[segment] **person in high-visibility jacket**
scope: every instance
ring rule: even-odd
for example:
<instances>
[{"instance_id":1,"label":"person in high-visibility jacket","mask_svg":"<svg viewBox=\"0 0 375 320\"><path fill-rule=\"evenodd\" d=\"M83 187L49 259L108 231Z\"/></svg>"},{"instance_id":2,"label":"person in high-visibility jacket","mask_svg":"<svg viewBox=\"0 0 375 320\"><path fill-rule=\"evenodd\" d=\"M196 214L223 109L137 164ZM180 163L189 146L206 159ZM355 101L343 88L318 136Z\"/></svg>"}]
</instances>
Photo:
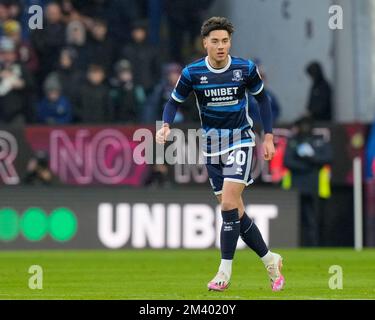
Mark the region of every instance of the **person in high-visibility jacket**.
<instances>
[{"instance_id":1,"label":"person in high-visibility jacket","mask_svg":"<svg viewBox=\"0 0 375 320\"><path fill-rule=\"evenodd\" d=\"M330 164L332 161L332 149L330 144L321 137L313 135L313 123L311 118L307 117L303 117L296 122L294 128L294 133L288 140L284 160L284 166L290 170L285 177L283 183L284 188L293 188L299 191L300 199L300 228L301 232L300 237L300 244L303 246L320 246L319 236L320 230L321 199L325 199L330 197Z\"/></svg>"},{"instance_id":2,"label":"person in high-visibility jacket","mask_svg":"<svg viewBox=\"0 0 375 320\"><path fill-rule=\"evenodd\" d=\"M365 167L366 171L366 179L371 180L371 179L375 179L375 121L374 121L371 127L370 132L368 136L368 139L366 149L366 163Z\"/></svg>"}]
</instances>

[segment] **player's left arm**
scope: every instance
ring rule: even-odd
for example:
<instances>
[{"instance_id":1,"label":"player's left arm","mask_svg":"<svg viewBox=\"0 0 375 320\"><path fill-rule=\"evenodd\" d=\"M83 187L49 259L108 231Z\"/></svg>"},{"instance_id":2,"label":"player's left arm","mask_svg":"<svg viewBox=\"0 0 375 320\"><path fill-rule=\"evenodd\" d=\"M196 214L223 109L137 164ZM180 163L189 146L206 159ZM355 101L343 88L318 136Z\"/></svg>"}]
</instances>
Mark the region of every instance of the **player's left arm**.
<instances>
[{"instance_id":1,"label":"player's left arm","mask_svg":"<svg viewBox=\"0 0 375 320\"><path fill-rule=\"evenodd\" d=\"M275 153L275 149L273 141L273 131L272 124L273 126L272 110L269 98L265 92L264 84L259 73L255 64L250 62L249 69L249 74L246 80L248 90L250 94L252 94L257 101L259 106L261 120L263 125L264 133L263 151L265 160L272 160Z\"/></svg>"}]
</instances>

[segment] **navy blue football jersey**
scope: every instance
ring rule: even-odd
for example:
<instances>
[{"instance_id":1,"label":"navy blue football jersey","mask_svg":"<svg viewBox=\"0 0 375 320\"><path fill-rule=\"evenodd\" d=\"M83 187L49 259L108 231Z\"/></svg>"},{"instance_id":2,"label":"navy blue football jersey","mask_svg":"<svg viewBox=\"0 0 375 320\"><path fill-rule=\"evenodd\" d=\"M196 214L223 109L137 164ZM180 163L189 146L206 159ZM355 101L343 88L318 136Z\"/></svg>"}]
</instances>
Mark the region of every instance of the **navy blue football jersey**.
<instances>
[{"instance_id":1,"label":"navy blue football jersey","mask_svg":"<svg viewBox=\"0 0 375 320\"><path fill-rule=\"evenodd\" d=\"M255 136L252 130L253 122L249 115L248 108L248 94L255 95L259 94L263 89L264 85L256 66L252 61L230 56L228 63L223 69L216 69L209 65L208 57L203 58L186 66L183 70L180 78L172 94L172 98L176 101L181 103L185 101L191 92L195 94L197 106L200 116L202 128L203 146L203 154L206 156L211 156L223 154L238 147L251 146L255 146Z\"/></svg>"}]
</instances>

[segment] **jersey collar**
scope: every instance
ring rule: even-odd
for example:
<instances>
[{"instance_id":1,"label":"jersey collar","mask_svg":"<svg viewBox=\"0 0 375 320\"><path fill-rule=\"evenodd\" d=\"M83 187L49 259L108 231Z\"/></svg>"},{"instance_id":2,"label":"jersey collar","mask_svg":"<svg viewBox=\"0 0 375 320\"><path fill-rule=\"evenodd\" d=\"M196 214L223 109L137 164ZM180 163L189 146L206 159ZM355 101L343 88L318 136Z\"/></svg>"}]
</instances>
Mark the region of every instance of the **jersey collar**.
<instances>
[{"instance_id":1,"label":"jersey collar","mask_svg":"<svg viewBox=\"0 0 375 320\"><path fill-rule=\"evenodd\" d=\"M222 73L228 70L231 64L232 60L231 56L229 54L228 56L228 62L226 66L220 69L216 69L212 67L209 63L208 56L206 56L205 61L205 63L207 67L211 72L216 73Z\"/></svg>"}]
</instances>

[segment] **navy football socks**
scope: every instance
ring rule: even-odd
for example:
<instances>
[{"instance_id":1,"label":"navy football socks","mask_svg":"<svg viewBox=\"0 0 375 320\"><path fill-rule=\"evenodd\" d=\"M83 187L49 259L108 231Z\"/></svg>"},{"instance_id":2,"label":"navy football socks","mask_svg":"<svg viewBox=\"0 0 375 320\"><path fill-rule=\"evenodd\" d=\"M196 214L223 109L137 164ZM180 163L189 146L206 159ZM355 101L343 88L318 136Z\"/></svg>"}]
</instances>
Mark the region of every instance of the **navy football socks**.
<instances>
[{"instance_id":1,"label":"navy football socks","mask_svg":"<svg viewBox=\"0 0 375 320\"><path fill-rule=\"evenodd\" d=\"M234 209L226 211L222 211L223 224L222 225L220 237L221 249L221 253L222 259L233 260L236 248L240 233L240 221L239 216L238 209Z\"/></svg>"},{"instance_id":2,"label":"navy football socks","mask_svg":"<svg viewBox=\"0 0 375 320\"><path fill-rule=\"evenodd\" d=\"M265 256L269 250L263 239L263 238L258 228L254 222L251 218L247 216L246 211L240 220L240 235L242 239L247 245L250 248L256 252L259 257Z\"/></svg>"}]
</instances>

